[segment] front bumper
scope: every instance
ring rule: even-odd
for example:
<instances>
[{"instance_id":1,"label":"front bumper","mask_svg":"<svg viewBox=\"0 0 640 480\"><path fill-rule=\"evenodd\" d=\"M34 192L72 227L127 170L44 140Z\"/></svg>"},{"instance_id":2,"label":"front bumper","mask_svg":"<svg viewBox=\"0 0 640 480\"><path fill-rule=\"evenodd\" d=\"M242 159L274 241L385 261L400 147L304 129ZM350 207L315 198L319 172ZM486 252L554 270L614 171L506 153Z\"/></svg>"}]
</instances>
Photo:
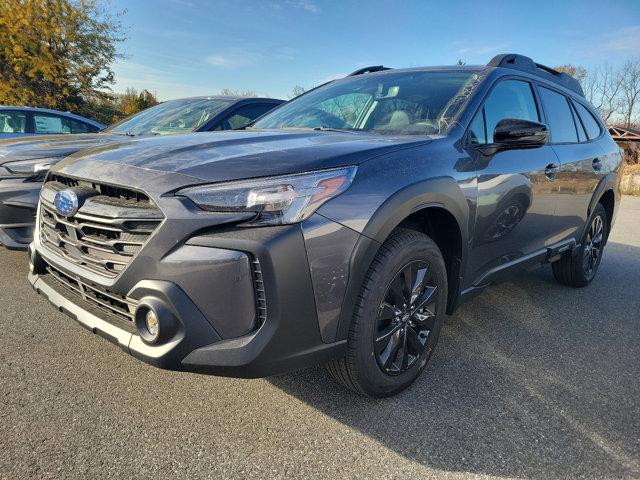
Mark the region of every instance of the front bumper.
<instances>
[{"instance_id":1,"label":"front bumper","mask_svg":"<svg viewBox=\"0 0 640 480\"><path fill-rule=\"evenodd\" d=\"M167 252L157 258L146 256L146 252L159 247L152 238L138 256L115 281L99 283L78 274L77 268L51 252L41 244L37 234L30 252L32 271L28 278L35 290L47 298L56 308L70 316L91 331L108 339L139 359L161 368L247 378L267 376L303 368L332 359L345 353L346 341L324 343L321 333L314 298L314 291L302 226L293 226L250 229L234 228L211 233L203 232L167 246ZM105 288L138 304L159 301L167 308L174 324L171 336L158 345L145 343L132 324L119 320L55 280L51 268L78 279L91 288ZM260 264L260 278L247 268L248 259L249 265ZM265 319L260 318L261 301L266 307ZM264 285L264 291L258 292L258 284Z\"/></svg>"},{"instance_id":2,"label":"front bumper","mask_svg":"<svg viewBox=\"0 0 640 480\"><path fill-rule=\"evenodd\" d=\"M39 194L42 184L38 182L28 182L23 179L5 179L0 181L0 244L10 249L21 250L26 250L33 237L35 218Z\"/></svg>"}]
</instances>

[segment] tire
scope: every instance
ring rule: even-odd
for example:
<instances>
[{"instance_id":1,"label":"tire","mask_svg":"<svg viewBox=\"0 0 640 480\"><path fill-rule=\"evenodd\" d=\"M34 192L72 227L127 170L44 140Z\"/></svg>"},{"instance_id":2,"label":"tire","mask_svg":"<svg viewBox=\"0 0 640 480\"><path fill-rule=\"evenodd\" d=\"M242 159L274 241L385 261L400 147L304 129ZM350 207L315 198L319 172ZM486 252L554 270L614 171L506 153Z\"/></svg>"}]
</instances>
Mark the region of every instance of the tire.
<instances>
[{"instance_id":1,"label":"tire","mask_svg":"<svg viewBox=\"0 0 640 480\"><path fill-rule=\"evenodd\" d=\"M585 231L581 240L581 245L577 252L567 254L560 259L552 263L552 269L555 279L561 284L574 287L584 287L590 284L595 277L602 258L603 251L608 235L608 221L606 212L602 204L598 203L594 209L590 217Z\"/></svg>"},{"instance_id":2,"label":"tire","mask_svg":"<svg viewBox=\"0 0 640 480\"><path fill-rule=\"evenodd\" d=\"M363 396L381 398L396 394L408 387L419 375L426 365L435 347L444 320L447 298L447 272L441 252L433 241L425 234L410 230L396 230L380 248L367 273L358 298L347 341L347 353L345 357L333 361L326 366L332 377L339 383Z\"/></svg>"}]
</instances>

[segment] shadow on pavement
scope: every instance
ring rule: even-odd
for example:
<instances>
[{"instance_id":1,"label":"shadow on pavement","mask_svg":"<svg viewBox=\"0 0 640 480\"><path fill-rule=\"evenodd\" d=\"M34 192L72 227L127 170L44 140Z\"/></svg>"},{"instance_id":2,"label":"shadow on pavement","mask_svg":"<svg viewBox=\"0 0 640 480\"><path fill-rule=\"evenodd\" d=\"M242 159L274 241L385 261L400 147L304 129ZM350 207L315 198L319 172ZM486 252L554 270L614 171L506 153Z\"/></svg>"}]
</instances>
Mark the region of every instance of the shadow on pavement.
<instances>
[{"instance_id":1,"label":"shadow on pavement","mask_svg":"<svg viewBox=\"0 0 640 480\"><path fill-rule=\"evenodd\" d=\"M609 241L597 279L586 289L570 289L554 282L549 267L523 274L512 282L492 287L449 317L431 363L416 384L401 395L387 400L371 400L352 395L333 383L322 368L271 378L273 385L311 405L327 415L371 437L388 448L416 462L445 471L545 479L574 477L599 478L640 477L640 248Z\"/></svg>"}]
</instances>

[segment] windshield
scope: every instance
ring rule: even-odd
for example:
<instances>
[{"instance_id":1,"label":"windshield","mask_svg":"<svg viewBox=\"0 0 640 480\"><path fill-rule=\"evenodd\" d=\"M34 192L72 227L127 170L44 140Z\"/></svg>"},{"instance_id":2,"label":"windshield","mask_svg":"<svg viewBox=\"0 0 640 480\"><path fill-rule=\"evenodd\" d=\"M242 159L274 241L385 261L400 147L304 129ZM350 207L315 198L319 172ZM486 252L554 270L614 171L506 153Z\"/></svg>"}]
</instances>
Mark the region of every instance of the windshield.
<instances>
[{"instance_id":1,"label":"windshield","mask_svg":"<svg viewBox=\"0 0 640 480\"><path fill-rule=\"evenodd\" d=\"M182 99L168 101L147 109L115 124L103 131L111 133L133 135L160 135L186 133L194 131L233 103L233 101L213 98L197 98L193 99Z\"/></svg>"},{"instance_id":2,"label":"windshield","mask_svg":"<svg viewBox=\"0 0 640 480\"><path fill-rule=\"evenodd\" d=\"M476 83L479 74L469 71L407 71L359 75L330 83L289 102L255 123L253 128L330 128L387 133L430 134L441 132L455 115L462 104L460 97L466 97L470 88Z\"/></svg>"}]
</instances>

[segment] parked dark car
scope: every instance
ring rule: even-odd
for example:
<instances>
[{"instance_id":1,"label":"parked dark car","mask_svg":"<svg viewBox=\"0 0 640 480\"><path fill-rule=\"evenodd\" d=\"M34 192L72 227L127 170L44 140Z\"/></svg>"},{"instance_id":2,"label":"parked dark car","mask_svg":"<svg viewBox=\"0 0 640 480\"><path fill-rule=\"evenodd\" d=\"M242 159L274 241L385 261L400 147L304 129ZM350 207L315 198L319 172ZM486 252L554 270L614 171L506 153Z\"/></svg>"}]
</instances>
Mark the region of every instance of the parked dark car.
<instances>
[{"instance_id":1,"label":"parked dark car","mask_svg":"<svg viewBox=\"0 0 640 480\"><path fill-rule=\"evenodd\" d=\"M78 135L59 135L19 138L0 141L0 244L12 249L26 249L32 238L39 192L45 175L51 166L66 156L88 147L125 143L134 138L142 136L199 132L240 128L282 103L282 100L266 98L244 98L212 96L171 100L145 110L113 125L98 133Z\"/></svg>"},{"instance_id":2,"label":"parked dark car","mask_svg":"<svg viewBox=\"0 0 640 480\"><path fill-rule=\"evenodd\" d=\"M377 67L319 87L283 105L243 131L144 139L87 150L64 160L51 171L42 190L37 231L30 252L30 281L54 306L143 361L164 368L243 377L266 376L325 362L336 380L362 395L381 397L395 394L411 384L425 367L437 343L445 314L495 281L524 268L551 263L556 278L563 284L580 287L589 284L596 274L618 205L621 153L575 79L517 55L499 55L483 68L470 66L387 70Z\"/></svg>"},{"instance_id":3,"label":"parked dark car","mask_svg":"<svg viewBox=\"0 0 640 480\"><path fill-rule=\"evenodd\" d=\"M105 125L85 117L68 112L41 108L9 106L0 106L0 139L26 136L60 134L94 133L104 129Z\"/></svg>"}]
</instances>

